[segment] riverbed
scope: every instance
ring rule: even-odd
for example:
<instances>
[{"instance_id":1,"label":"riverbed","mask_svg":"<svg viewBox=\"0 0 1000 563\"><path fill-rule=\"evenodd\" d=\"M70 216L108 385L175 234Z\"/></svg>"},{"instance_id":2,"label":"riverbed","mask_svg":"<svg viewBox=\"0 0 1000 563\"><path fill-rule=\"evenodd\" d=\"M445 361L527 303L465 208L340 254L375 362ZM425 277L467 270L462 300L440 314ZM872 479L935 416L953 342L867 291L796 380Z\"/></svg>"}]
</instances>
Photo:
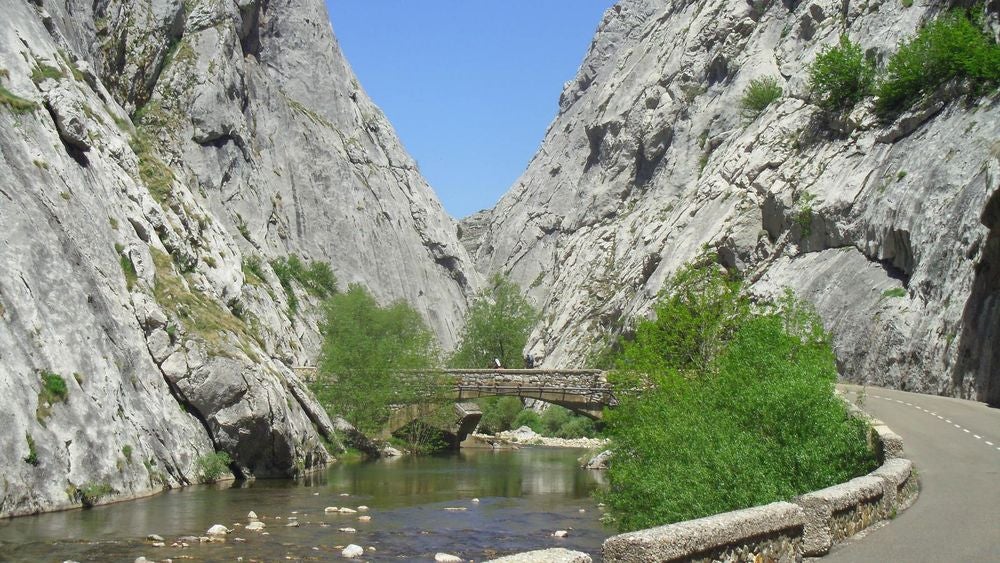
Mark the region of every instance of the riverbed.
<instances>
[{"instance_id":1,"label":"riverbed","mask_svg":"<svg viewBox=\"0 0 1000 563\"><path fill-rule=\"evenodd\" d=\"M365 561L431 560L440 551L476 561L532 549L563 547L598 555L602 540L612 533L599 522L602 513L592 495L601 485L603 474L577 467L583 449L526 448L512 451L468 450L442 455L339 463L299 480L261 480L256 482L193 487L127 503L0 521L0 560L31 561L131 561L142 555L151 560L198 561L313 561L342 560L341 551L348 543L365 547ZM205 543L189 539L178 545L185 536L201 537L215 523L232 529L223 542ZM266 526L263 533L244 529L253 510ZM165 547L154 547L147 538L152 533L163 537ZM326 507L348 508L356 513L326 512ZM553 537L557 530L567 530L566 538Z\"/></svg>"}]
</instances>

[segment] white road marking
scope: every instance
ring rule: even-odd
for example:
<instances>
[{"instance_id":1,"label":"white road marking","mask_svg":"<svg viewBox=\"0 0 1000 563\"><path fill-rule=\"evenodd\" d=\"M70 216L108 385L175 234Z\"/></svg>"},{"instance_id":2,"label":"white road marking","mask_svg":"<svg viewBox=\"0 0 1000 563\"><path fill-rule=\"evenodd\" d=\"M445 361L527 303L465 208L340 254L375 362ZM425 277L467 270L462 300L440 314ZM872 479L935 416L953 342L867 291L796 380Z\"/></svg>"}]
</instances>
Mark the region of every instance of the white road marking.
<instances>
[{"instance_id":1,"label":"white road marking","mask_svg":"<svg viewBox=\"0 0 1000 563\"><path fill-rule=\"evenodd\" d=\"M968 430L967 428L962 430L966 433L970 433L969 429Z\"/></svg>"},{"instance_id":2,"label":"white road marking","mask_svg":"<svg viewBox=\"0 0 1000 563\"><path fill-rule=\"evenodd\" d=\"M953 426L958 429L961 429L961 426L957 424L954 424Z\"/></svg>"},{"instance_id":3,"label":"white road marking","mask_svg":"<svg viewBox=\"0 0 1000 563\"><path fill-rule=\"evenodd\" d=\"M981 439L981 436L977 435L974 434L973 437L978 440L979 439Z\"/></svg>"},{"instance_id":4,"label":"white road marking","mask_svg":"<svg viewBox=\"0 0 1000 563\"><path fill-rule=\"evenodd\" d=\"M985 441L985 443L989 446L993 446L994 444L993 442L989 441Z\"/></svg>"}]
</instances>

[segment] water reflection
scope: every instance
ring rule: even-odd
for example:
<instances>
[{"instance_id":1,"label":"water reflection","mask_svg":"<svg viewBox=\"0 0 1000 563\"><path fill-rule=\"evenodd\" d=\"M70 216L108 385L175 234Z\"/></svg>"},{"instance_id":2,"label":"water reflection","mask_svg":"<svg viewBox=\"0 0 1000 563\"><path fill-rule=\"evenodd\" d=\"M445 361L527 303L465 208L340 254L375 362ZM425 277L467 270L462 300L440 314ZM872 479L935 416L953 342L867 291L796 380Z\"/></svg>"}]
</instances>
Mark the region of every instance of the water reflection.
<instances>
[{"instance_id":1,"label":"water reflection","mask_svg":"<svg viewBox=\"0 0 1000 563\"><path fill-rule=\"evenodd\" d=\"M431 557L439 550L478 560L515 551L559 546L596 553L606 532L597 521L600 515L591 496L602 474L577 468L578 450L531 448L515 451L471 450L440 456L339 464L298 481L260 481L234 486L190 488L131 503L0 521L0 544L18 560L44 556L48 559L107 560L114 557L176 558L186 556L209 561L251 556L268 560L337 555L337 546L352 543L377 547L368 560ZM184 535L201 535L211 524L220 523L232 527L243 522L251 509L267 522L268 537L240 530L232 535L247 538L247 543L152 549L141 540L154 532L171 542ZM353 506L369 505L372 522L360 522L356 515L324 514L324 506ZM573 529L569 537L561 541L550 536L554 529ZM337 532L340 527L355 527L355 534ZM445 507L464 507L462 512L444 511ZM285 527L291 517L301 526Z\"/></svg>"}]
</instances>

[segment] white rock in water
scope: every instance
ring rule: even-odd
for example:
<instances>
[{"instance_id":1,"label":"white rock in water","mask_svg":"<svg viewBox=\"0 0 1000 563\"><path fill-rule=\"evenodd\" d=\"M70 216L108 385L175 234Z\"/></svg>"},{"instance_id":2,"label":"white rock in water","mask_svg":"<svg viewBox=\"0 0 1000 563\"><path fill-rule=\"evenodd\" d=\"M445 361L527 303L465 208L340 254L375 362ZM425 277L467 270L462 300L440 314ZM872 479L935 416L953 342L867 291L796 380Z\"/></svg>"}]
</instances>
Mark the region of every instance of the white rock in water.
<instances>
[{"instance_id":1,"label":"white rock in water","mask_svg":"<svg viewBox=\"0 0 1000 563\"><path fill-rule=\"evenodd\" d=\"M480 501L480 499L478 498L475 498L471 499L471 502L475 503L479 503Z\"/></svg>"},{"instance_id":2,"label":"white rock in water","mask_svg":"<svg viewBox=\"0 0 1000 563\"><path fill-rule=\"evenodd\" d=\"M259 531L265 529L265 524L259 521L255 521L248 524L245 529L249 531Z\"/></svg>"},{"instance_id":3,"label":"white rock in water","mask_svg":"<svg viewBox=\"0 0 1000 563\"><path fill-rule=\"evenodd\" d=\"M358 519L360 521L366 522L371 520L372 518L371 516L365 515L361 515L363 516L359 516Z\"/></svg>"},{"instance_id":4,"label":"white rock in water","mask_svg":"<svg viewBox=\"0 0 1000 563\"><path fill-rule=\"evenodd\" d=\"M152 545L152 547L158 547L156 548L164 547L166 546L165 542L154 542L150 545Z\"/></svg>"},{"instance_id":5,"label":"white rock in water","mask_svg":"<svg viewBox=\"0 0 1000 563\"><path fill-rule=\"evenodd\" d=\"M364 550L361 546L354 544L350 544L345 548L341 551L342 556L348 558L356 558L360 557L364 554Z\"/></svg>"},{"instance_id":6,"label":"white rock in water","mask_svg":"<svg viewBox=\"0 0 1000 563\"><path fill-rule=\"evenodd\" d=\"M552 535L553 537L562 538L568 536L568 531L564 530L556 530Z\"/></svg>"},{"instance_id":7,"label":"white rock in water","mask_svg":"<svg viewBox=\"0 0 1000 563\"><path fill-rule=\"evenodd\" d=\"M334 506L329 506L324 509L324 512L328 513L332 513L340 511L339 510L339 508Z\"/></svg>"},{"instance_id":8,"label":"white rock in water","mask_svg":"<svg viewBox=\"0 0 1000 563\"><path fill-rule=\"evenodd\" d=\"M457 512L461 511L465 511L468 509L465 507L446 507L442 510L448 511L452 511Z\"/></svg>"},{"instance_id":9,"label":"white rock in water","mask_svg":"<svg viewBox=\"0 0 1000 563\"><path fill-rule=\"evenodd\" d=\"M291 521L286 524L286 527L299 527L300 525L298 521L297 520L295 521Z\"/></svg>"},{"instance_id":10,"label":"white rock in water","mask_svg":"<svg viewBox=\"0 0 1000 563\"><path fill-rule=\"evenodd\" d=\"M464 561L462 558L449 554L440 552L435 554L435 561L442 563L460 563Z\"/></svg>"},{"instance_id":11,"label":"white rock in water","mask_svg":"<svg viewBox=\"0 0 1000 563\"><path fill-rule=\"evenodd\" d=\"M146 539L149 541L159 542L164 541L163 537L156 534L149 534Z\"/></svg>"},{"instance_id":12,"label":"white rock in water","mask_svg":"<svg viewBox=\"0 0 1000 563\"><path fill-rule=\"evenodd\" d=\"M209 528L206 534L209 536L222 536L228 534L229 530L224 525L216 524Z\"/></svg>"},{"instance_id":13,"label":"white rock in water","mask_svg":"<svg viewBox=\"0 0 1000 563\"><path fill-rule=\"evenodd\" d=\"M343 528L339 528L338 531L344 533L356 533L356 529L349 527L345 527Z\"/></svg>"},{"instance_id":14,"label":"white rock in water","mask_svg":"<svg viewBox=\"0 0 1000 563\"><path fill-rule=\"evenodd\" d=\"M342 493L338 496L344 497L348 497L351 495L348 493Z\"/></svg>"},{"instance_id":15,"label":"white rock in water","mask_svg":"<svg viewBox=\"0 0 1000 563\"><path fill-rule=\"evenodd\" d=\"M254 511L250 511L247 515L247 518L251 520L255 520L259 518L258 517L257 515Z\"/></svg>"},{"instance_id":16,"label":"white rock in water","mask_svg":"<svg viewBox=\"0 0 1000 563\"><path fill-rule=\"evenodd\" d=\"M359 511L365 511L369 510L369 507L365 505L361 505L357 507L358 512Z\"/></svg>"},{"instance_id":17,"label":"white rock in water","mask_svg":"<svg viewBox=\"0 0 1000 563\"><path fill-rule=\"evenodd\" d=\"M340 514L341 513L349 514L353 514L357 512L356 510L345 507L343 507L339 509Z\"/></svg>"}]
</instances>

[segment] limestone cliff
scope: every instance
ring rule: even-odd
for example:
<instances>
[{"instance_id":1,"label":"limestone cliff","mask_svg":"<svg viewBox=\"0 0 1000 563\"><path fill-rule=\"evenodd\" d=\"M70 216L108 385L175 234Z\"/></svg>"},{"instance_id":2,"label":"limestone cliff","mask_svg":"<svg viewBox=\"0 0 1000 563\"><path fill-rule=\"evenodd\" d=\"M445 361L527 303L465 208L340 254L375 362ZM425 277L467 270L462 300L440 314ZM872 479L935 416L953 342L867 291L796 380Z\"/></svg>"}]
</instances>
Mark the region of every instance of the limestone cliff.
<instances>
[{"instance_id":1,"label":"limestone cliff","mask_svg":"<svg viewBox=\"0 0 1000 563\"><path fill-rule=\"evenodd\" d=\"M842 372L847 379L918 391L1000 401L1000 353L994 343L1000 334L1000 249L997 232L1000 206L1000 108L996 94L971 100L964 96L935 96L888 124L874 118L869 99L844 118L835 120L808 101L808 64L844 32L882 63L924 21L954 3L918 1L907 7L897 0L697 0L624 0L607 12L578 75L563 89L559 114L525 173L494 208L461 224L464 241L484 273L505 272L526 287L545 314L527 348L547 366L578 365L603 337L622 331L633 319L646 313L667 278L682 264L707 249L717 250L724 265L741 269L755 291L770 294L786 286L814 302L832 332ZM786 95L750 122L740 115L740 100L751 79L776 76ZM998 3L986 2L985 12L996 33Z\"/></svg>"},{"instance_id":2,"label":"limestone cliff","mask_svg":"<svg viewBox=\"0 0 1000 563\"><path fill-rule=\"evenodd\" d=\"M133 497L200 480L197 459L216 450L230 453L237 476L288 476L329 460L320 437L337 442L334 426L290 367L314 361L318 350L316 298L295 280L279 280L269 263L291 255L329 263L342 284L362 282L383 302L405 297L425 315L446 348L453 343L467 300L479 281L448 217L383 116L360 87L336 44L322 0L11 0L0 19L0 431L0 517Z\"/></svg>"}]
</instances>

